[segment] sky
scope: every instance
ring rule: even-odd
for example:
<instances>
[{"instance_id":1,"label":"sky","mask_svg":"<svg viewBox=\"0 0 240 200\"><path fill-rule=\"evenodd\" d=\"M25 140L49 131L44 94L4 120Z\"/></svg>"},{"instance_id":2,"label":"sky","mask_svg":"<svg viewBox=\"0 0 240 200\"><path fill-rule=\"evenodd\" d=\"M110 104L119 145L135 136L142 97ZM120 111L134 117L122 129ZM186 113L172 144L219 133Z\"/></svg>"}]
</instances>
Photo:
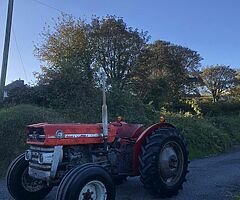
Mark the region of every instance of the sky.
<instances>
[{"instance_id":1,"label":"sky","mask_svg":"<svg viewBox=\"0 0 240 200\"><path fill-rule=\"evenodd\" d=\"M92 15L100 16L115 15L123 18L127 25L148 32L151 37L151 42L159 39L169 41L173 43L187 47L193 50L198 51L203 58L202 65L206 66L220 64L229 65L234 68L240 68L240 26L239 22L240 16L240 0L138 0L14 0L14 9L12 30L6 84L20 78L31 84L36 82L32 72L39 72L41 63L34 55L34 43L41 43L41 39L40 34L46 24L53 24L53 18L57 18L60 14L60 11L71 14L74 16L90 20ZM7 9L8 0L0 0L0 66L1 68Z\"/></svg>"}]
</instances>

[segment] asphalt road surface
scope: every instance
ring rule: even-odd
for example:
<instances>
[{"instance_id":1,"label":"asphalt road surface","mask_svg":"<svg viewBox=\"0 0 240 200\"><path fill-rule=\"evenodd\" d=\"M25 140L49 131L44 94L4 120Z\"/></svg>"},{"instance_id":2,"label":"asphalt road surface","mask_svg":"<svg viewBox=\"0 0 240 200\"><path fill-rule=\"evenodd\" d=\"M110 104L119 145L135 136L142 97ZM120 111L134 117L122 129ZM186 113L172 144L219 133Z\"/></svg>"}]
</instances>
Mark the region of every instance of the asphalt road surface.
<instances>
[{"instance_id":1,"label":"asphalt road surface","mask_svg":"<svg viewBox=\"0 0 240 200\"><path fill-rule=\"evenodd\" d=\"M183 190L175 197L164 200L229 200L233 198L234 193L239 190L240 193L240 149L228 153L217 156L192 161L189 166L190 172L187 177L187 181L184 185ZM134 178L130 178L124 183L118 186L117 187L117 196L116 200L150 200L155 199L143 189L138 177ZM0 200L12 200L7 192L4 180L0 181ZM46 200L50 200L54 199L56 188L44 199Z\"/></svg>"}]
</instances>

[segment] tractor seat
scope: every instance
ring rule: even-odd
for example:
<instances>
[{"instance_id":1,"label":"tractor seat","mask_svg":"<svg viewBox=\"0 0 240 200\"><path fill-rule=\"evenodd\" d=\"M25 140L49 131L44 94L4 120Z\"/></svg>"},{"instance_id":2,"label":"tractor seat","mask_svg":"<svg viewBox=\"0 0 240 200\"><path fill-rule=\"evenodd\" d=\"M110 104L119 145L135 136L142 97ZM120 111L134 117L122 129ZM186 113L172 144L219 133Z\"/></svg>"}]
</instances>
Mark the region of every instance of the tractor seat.
<instances>
[{"instance_id":1,"label":"tractor seat","mask_svg":"<svg viewBox=\"0 0 240 200\"><path fill-rule=\"evenodd\" d=\"M117 128L117 137L122 138L132 138L132 139L136 138L142 133L144 129L142 124L123 124L120 126L116 126Z\"/></svg>"}]
</instances>

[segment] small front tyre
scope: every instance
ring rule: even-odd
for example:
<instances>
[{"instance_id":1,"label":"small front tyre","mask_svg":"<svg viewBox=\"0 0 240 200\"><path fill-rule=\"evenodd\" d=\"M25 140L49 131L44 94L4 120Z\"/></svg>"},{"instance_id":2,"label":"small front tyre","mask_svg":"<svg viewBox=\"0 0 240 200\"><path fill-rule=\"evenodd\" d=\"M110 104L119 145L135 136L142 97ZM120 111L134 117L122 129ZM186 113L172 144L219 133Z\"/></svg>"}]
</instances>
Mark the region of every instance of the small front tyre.
<instances>
[{"instance_id":1,"label":"small front tyre","mask_svg":"<svg viewBox=\"0 0 240 200\"><path fill-rule=\"evenodd\" d=\"M56 200L115 200L115 188L114 183L110 175L107 170L100 166L92 164L86 164L75 168L71 170L65 175L60 184L58 188L56 196Z\"/></svg>"},{"instance_id":2,"label":"small front tyre","mask_svg":"<svg viewBox=\"0 0 240 200\"><path fill-rule=\"evenodd\" d=\"M29 164L28 163L25 159L23 154L22 154L16 158L10 165L7 174L6 178L7 180L7 186L8 190L12 197L16 200L40 200L44 198L51 190L52 189L51 187L47 187L45 183L43 181L39 180L33 178L28 175L28 168Z\"/></svg>"}]
</instances>

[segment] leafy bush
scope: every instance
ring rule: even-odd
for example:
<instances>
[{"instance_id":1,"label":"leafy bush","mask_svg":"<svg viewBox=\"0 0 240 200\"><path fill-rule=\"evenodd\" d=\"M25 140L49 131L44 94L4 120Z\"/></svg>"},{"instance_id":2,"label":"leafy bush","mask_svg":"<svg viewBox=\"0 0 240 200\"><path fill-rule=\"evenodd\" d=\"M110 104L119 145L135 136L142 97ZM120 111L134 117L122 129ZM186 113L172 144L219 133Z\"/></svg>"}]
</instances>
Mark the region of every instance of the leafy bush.
<instances>
[{"instance_id":1,"label":"leafy bush","mask_svg":"<svg viewBox=\"0 0 240 200\"><path fill-rule=\"evenodd\" d=\"M208 118L211 123L220 130L228 134L230 138L233 145L240 144L240 125L239 120L240 122L240 116L238 115L229 115L225 116L221 115L223 116L219 116Z\"/></svg>"},{"instance_id":2,"label":"leafy bush","mask_svg":"<svg viewBox=\"0 0 240 200\"><path fill-rule=\"evenodd\" d=\"M127 92L124 92L117 89L115 89L109 93L109 95L107 99L108 108L110 121L115 120L116 116L120 115L123 116L126 121L133 123L142 123L146 124L148 121L148 119L145 112L145 106L139 98Z\"/></svg>"},{"instance_id":3,"label":"leafy bush","mask_svg":"<svg viewBox=\"0 0 240 200\"><path fill-rule=\"evenodd\" d=\"M189 144L190 156L191 158L195 158L217 153L222 152L227 149L231 147L231 145L239 143L240 139L238 135L240 128L240 124L236 122L240 120L240 119L232 120L234 117L229 118L227 117L223 117L219 118L215 117L202 118L194 117L184 117L181 115L173 115L169 116L169 122L171 122L183 132ZM221 122L225 122L224 124ZM232 124L232 126L229 125Z\"/></svg>"},{"instance_id":4,"label":"leafy bush","mask_svg":"<svg viewBox=\"0 0 240 200\"><path fill-rule=\"evenodd\" d=\"M213 116L219 115L236 114L240 114L240 103L239 101L237 102L223 102L213 103L209 102L201 103L200 105L202 112L204 115Z\"/></svg>"}]
</instances>

